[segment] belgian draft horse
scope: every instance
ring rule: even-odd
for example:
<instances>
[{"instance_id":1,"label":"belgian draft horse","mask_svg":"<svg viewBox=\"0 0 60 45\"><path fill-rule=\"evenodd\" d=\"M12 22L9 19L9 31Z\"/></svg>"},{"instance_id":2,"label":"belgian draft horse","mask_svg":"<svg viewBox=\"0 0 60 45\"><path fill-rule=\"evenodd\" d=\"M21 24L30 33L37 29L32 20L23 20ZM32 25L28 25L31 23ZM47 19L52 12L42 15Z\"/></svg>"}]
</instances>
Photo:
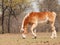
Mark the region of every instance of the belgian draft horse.
<instances>
[{"instance_id":1,"label":"belgian draft horse","mask_svg":"<svg viewBox=\"0 0 60 45\"><path fill-rule=\"evenodd\" d=\"M27 29L28 25L31 25L31 29L30 27L32 33L35 39L37 35L36 34L36 29L35 28L37 27L38 23L42 23L50 21L48 22L52 23L50 24L52 28L52 33L51 38L53 38L57 37L57 36L54 24L55 22L56 17L56 13L54 12L30 12L32 13L28 13L24 18L22 22L22 28L21 26L22 36L24 38L26 38L26 35L25 34L27 33Z\"/></svg>"}]
</instances>

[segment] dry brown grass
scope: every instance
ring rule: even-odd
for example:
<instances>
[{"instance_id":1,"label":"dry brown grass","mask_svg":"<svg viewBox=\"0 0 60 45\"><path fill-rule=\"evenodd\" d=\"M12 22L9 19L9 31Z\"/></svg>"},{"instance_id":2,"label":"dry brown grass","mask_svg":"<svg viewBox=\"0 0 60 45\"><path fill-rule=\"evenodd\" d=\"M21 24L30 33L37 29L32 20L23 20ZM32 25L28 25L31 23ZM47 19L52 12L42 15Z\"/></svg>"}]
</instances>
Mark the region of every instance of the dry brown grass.
<instances>
[{"instance_id":1,"label":"dry brown grass","mask_svg":"<svg viewBox=\"0 0 60 45\"><path fill-rule=\"evenodd\" d=\"M43 33L37 33L37 39L32 39L32 37L31 33L28 34L26 39L22 39L21 34L0 34L0 45L60 45L60 33L58 33L58 37L54 39L50 39L50 37L51 33L45 33L41 32Z\"/></svg>"}]
</instances>

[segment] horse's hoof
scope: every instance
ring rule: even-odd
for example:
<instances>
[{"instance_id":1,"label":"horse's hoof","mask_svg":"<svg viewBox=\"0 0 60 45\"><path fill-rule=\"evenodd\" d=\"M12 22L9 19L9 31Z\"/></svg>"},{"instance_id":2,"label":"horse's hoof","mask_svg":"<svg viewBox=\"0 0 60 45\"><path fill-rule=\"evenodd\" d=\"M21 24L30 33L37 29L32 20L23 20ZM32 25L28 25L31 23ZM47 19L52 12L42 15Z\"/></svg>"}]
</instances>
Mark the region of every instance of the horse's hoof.
<instances>
[{"instance_id":1,"label":"horse's hoof","mask_svg":"<svg viewBox=\"0 0 60 45\"><path fill-rule=\"evenodd\" d=\"M54 39L58 37L52 37L52 36L49 38Z\"/></svg>"},{"instance_id":2,"label":"horse's hoof","mask_svg":"<svg viewBox=\"0 0 60 45\"><path fill-rule=\"evenodd\" d=\"M23 39L25 39L24 36Z\"/></svg>"},{"instance_id":3,"label":"horse's hoof","mask_svg":"<svg viewBox=\"0 0 60 45\"><path fill-rule=\"evenodd\" d=\"M36 36L32 38L34 39L38 38L36 37Z\"/></svg>"},{"instance_id":4,"label":"horse's hoof","mask_svg":"<svg viewBox=\"0 0 60 45\"><path fill-rule=\"evenodd\" d=\"M35 36L34 38L36 39L38 37Z\"/></svg>"}]
</instances>

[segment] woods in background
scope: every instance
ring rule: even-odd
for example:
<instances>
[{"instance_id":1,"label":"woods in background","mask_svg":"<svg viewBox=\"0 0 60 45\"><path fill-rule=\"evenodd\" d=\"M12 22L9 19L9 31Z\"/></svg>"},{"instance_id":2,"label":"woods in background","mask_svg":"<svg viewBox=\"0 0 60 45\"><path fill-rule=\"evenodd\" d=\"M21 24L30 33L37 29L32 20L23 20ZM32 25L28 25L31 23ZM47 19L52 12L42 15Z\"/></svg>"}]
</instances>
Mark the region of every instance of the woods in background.
<instances>
[{"instance_id":1,"label":"woods in background","mask_svg":"<svg viewBox=\"0 0 60 45\"><path fill-rule=\"evenodd\" d=\"M20 27L22 22L22 21L25 15L28 13L33 11L33 8L32 3L34 2L38 2L37 5L39 9L40 13L42 11L55 11L57 14L56 20L55 24L57 32L58 31L60 31L60 20L59 22L60 18L60 12L59 14L60 10L60 3L59 5L58 0L0 0L0 8L2 12L2 14L0 14L1 15L0 18L0 29L1 27L2 26L2 30L1 28L0 33L19 33L20 31L19 25ZM43 24L39 25L38 24L37 30L40 31L47 31L48 30L49 31L50 30L50 26L47 24L43 25ZM47 25L49 26L46 26ZM44 30L45 29L47 30ZM1 24L2 24L2 25L1 25Z\"/></svg>"}]
</instances>

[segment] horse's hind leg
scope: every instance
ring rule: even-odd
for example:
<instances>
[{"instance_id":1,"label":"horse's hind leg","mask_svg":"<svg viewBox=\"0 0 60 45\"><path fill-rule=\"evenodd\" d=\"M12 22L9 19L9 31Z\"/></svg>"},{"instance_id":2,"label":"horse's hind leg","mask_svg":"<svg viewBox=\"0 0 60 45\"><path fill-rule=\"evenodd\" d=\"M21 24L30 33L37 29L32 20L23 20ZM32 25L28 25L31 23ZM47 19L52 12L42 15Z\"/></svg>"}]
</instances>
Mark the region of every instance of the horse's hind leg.
<instances>
[{"instance_id":1,"label":"horse's hind leg","mask_svg":"<svg viewBox=\"0 0 60 45\"><path fill-rule=\"evenodd\" d=\"M31 28L31 31L34 37L35 39L36 37L36 29L35 29L37 25L37 23L34 23Z\"/></svg>"},{"instance_id":2,"label":"horse's hind leg","mask_svg":"<svg viewBox=\"0 0 60 45\"><path fill-rule=\"evenodd\" d=\"M52 22L51 25L52 29L52 33L51 38L53 38L57 37L56 30L55 29L54 22Z\"/></svg>"}]
</instances>

